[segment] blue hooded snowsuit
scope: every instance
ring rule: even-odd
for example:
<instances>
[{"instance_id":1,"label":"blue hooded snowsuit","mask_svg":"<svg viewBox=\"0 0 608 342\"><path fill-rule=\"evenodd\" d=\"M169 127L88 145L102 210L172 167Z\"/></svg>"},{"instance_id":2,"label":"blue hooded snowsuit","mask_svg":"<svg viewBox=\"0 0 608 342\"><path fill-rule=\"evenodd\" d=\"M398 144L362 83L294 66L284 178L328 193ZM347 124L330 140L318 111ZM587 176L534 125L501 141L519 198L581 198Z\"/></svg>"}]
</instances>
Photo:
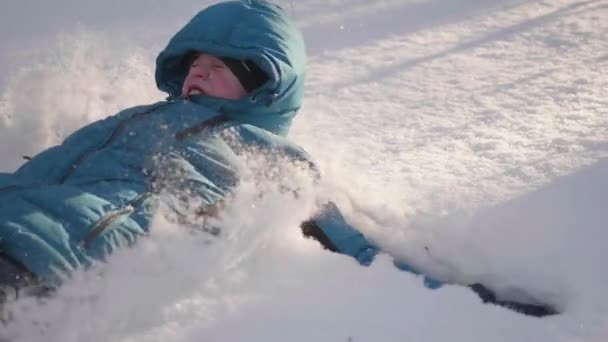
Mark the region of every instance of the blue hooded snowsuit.
<instances>
[{"instance_id":1,"label":"blue hooded snowsuit","mask_svg":"<svg viewBox=\"0 0 608 342\"><path fill-rule=\"evenodd\" d=\"M212 207L223 199L238 181L237 168L242 147L248 145L312 164L307 154L285 138L293 117L301 106L304 89L305 51L301 34L279 7L263 1L230 1L211 6L200 12L174 36L158 57L155 76L158 88L170 94L166 101L128 109L76 131L62 143L37 155L12 174L0 173L0 253L28 269L38 278L50 284L60 284L62 275L89 264L94 260L101 260L119 246L128 245L148 232L154 208L150 203L160 191L186 192L199 198L203 207ZM269 81L239 100L229 100L200 95L189 98L181 97L181 87L188 70L188 58L195 50L240 60L248 59L256 63L269 77ZM353 256L365 264L370 263L377 250L359 233L345 223L338 212L318 215L315 223L340 251Z\"/></svg>"},{"instance_id":2,"label":"blue hooded snowsuit","mask_svg":"<svg viewBox=\"0 0 608 342\"><path fill-rule=\"evenodd\" d=\"M13 173L0 173L0 303L2 299L2 287L24 268L40 283L50 286L60 285L63 276L96 260L102 260L116 248L131 244L148 232L155 207L152 203L161 191L167 191L200 199L199 213L212 209L227 196L237 183L240 155L252 146L258 151L276 154L314 166L308 155L300 148L285 138L292 120L302 103L305 65L305 50L301 34L280 8L262 0L225 1L204 9L171 39L168 45L158 56L155 75L158 88L170 94L166 101L128 109L76 131L61 144L40 153ZM180 94L192 54L197 51L238 60L251 60L268 75L268 81L239 100L229 100L200 95L184 99ZM370 264L379 249L347 223L331 202L317 216L302 224L304 235L314 237L330 250L351 256L364 265ZM470 287L487 301L529 314L555 313L545 307L500 301L483 285L475 284ZM416 273L408 264L394 262L399 269ZM427 287L439 287L441 283L425 277Z\"/></svg>"}]
</instances>

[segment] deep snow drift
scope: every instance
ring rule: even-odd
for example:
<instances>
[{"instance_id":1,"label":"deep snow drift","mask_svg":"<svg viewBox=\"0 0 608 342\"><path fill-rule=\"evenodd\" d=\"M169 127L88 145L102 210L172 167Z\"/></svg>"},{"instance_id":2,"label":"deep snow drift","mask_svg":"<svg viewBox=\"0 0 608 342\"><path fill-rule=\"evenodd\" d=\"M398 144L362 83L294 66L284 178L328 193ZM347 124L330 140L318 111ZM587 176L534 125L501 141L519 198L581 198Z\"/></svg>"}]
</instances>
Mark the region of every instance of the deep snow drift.
<instances>
[{"instance_id":1,"label":"deep snow drift","mask_svg":"<svg viewBox=\"0 0 608 342\"><path fill-rule=\"evenodd\" d=\"M474 1L391 0L375 2L354 0L318 1L280 2L295 16L306 34L310 56L307 101L290 134L317 159L325 177L320 188L307 187L306 195L294 200L268 188L262 201L255 196L260 190L245 182L221 223L227 237L209 242L159 218L152 235L135 248L116 254L110 263L76 276L44 307L25 301L15 303L16 320L0 333L16 341L201 341L351 341L458 340L514 341L604 341L608 335L607 278L600 261L606 258L608 177L608 79L602 71L608 66L608 1ZM166 3L126 4L121 13L72 0L62 0L57 19L36 20L37 16L14 5L0 15L0 22L21 28L34 21L46 29L28 28L14 35L0 35L2 50L0 73L0 171L11 171L21 163L21 158L56 143L79 126L129 106L163 99L153 86L153 59L168 37L203 4L190 0L165 11ZM544 320L525 317L497 307L482 305L474 294L461 286L447 286L434 292L423 288L421 278L395 270L385 255L369 268L358 267L351 259L329 253L299 235L297 223L311 213L315 197L334 198L350 221L391 253L429 271L438 278L461 283L482 281L508 297L532 296L551 302L566 312Z\"/></svg>"}]
</instances>

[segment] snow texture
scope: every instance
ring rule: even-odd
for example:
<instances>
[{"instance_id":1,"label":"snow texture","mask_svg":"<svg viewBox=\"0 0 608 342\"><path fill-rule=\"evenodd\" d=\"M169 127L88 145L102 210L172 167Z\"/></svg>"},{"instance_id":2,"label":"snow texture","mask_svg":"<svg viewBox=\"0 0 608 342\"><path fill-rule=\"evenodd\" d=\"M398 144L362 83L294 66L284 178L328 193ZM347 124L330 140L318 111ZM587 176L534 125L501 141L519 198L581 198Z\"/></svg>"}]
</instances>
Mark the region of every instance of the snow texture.
<instances>
[{"instance_id":1,"label":"snow texture","mask_svg":"<svg viewBox=\"0 0 608 342\"><path fill-rule=\"evenodd\" d=\"M608 125L608 1L424 0L321 0L283 1L278 2L294 16L305 33L310 59L305 106L296 120L290 136L315 156L325 176L321 188L308 187L298 200L280 193L267 183L262 199L255 182L243 182L234 201L219 222L227 235L212 241L158 218L151 237L87 272L79 273L45 305L25 300L12 304L15 319L0 331L0 339L15 341L590 341L605 341L608 337L608 276L600 264L607 258ZM46 3L27 1L2 5L0 25L0 171L12 171L22 163L22 159L56 143L78 127L129 106L163 99L153 84L153 60L166 41L195 12L213 1L183 0L170 5L159 1L105 2L62 0ZM335 199L349 221L393 255L423 269L439 279L457 283L483 282L508 299L534 298L554 304L564 313L544 319L529 318L495 306L485 305L467 288L455 285L433 291L423 288L421 278L393 269L390 257L383 255L369 268L360 267L353 260L321 250L318 243L300 237L297 224L312 212L317 197Z\"/></svg>"}]
</instances>

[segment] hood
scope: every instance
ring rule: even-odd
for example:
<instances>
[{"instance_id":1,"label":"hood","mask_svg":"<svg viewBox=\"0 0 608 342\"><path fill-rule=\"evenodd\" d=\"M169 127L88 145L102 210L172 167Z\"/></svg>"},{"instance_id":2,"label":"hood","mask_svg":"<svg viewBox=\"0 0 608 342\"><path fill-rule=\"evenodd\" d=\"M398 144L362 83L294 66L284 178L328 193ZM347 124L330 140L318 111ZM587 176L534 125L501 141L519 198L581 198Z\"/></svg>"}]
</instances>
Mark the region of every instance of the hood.
<instances>
[{"instance_id":1,"label":"hood","mask_svg":"<svg viewBox=\"0 0 608 342\"><path fill-rule=\"evenodd\" d=\"M306 58L304 43L301 33L280 7L265 1L255 0L246 1L229 1L213 5L201 11L176 34L157 58L155 75L158 88L173 98L180 96L182 85L189 67L188 63L191 52L200 51L218 56L253 60L267 75L270 80L257 89L238 100L220 99L202 95L193 97L194 101L229 116L234 120L244 123L248 123L279 135L286 135L296 113L302 105Z\"/></svg>"}]
</instances>

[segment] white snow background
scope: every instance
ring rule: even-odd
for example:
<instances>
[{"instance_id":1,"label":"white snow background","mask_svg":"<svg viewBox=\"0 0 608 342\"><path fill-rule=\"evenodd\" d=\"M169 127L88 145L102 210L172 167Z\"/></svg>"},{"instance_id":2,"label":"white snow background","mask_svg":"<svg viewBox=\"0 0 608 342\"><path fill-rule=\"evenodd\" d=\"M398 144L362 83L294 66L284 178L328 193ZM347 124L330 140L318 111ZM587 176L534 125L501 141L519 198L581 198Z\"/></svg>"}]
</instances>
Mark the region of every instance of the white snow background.
<instances>
[{"instance_id":1,"label":"white snow background","mask_svg":"<svg viewBox=\"0 0 608 342\"><path fill-rule=\"evenodd\" d=\"M244 181L220 222L227 234L212 243L158 218L150 238L113 256L109 263L76 275L45 306L25 300L13 304L14 321L0 330L0 338L16 341L604 341L608 340L608 274L602 265L608 256L608 158L608 1L412 0L367 1L361 0L279 0L304 31L310 57L306 101L289 135L312 154L325 174L321 189L308 186L299 199L285 197L268 185L261 200L253 182ZM154 59L172 34L210 1L90 1L60 0L49 2L7 0L0 5L0 171L13 171L23 159L59 142L78 127L132 105L150 103L164 98L153 86ZM506 298L520 299L530 296L553 304L564 313L539 320L483 303L465 287L453 285L435 291L424 289L421 278L394 269L388 256L382 256L370 267L360 267L351 259L322 250L316 242L301 238L297 224L313 212L315 197L334 199L350 222L392 254L452 283L484 282ZM303 178L296 172L285 181Z\"/></svg>"}]
</instances>

